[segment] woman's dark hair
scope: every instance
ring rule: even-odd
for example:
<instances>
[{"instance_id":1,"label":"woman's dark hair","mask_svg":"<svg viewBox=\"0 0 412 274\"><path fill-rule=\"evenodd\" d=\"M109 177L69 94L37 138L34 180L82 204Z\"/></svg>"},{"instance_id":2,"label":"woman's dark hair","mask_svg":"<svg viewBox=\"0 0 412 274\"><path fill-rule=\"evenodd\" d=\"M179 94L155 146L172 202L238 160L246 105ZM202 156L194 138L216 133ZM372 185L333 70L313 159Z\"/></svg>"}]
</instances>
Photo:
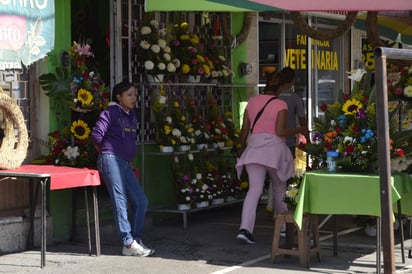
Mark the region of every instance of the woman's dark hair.
<instances>
[{"instance_id":1,"label":"woman's dark hair","mask_svg":"<svg viewBox=\"0 0 412 274\"><path fill-rule=\"evenodd\" d=\"M292 82L295 78L295 71L289 67L285 67L279 72L273 72L268 75L265 88L265 92L276 92L279 88L281 85Z\"/></svg>"},{"instance_id":2,"label":"woman's dark hair","mask_svg":"<svg viewBox=\"0 0 412 274\"><path fill-rule=\"evenodd\" d=\"M119 103L118 98L117 100L117 95L121 95L122 93L126 91L132 87L136 87L134 84L128 81L124 81L122 82L117 84L113 87L112 94L111 98L113 102Z\"/></svg>"}]
</instances>

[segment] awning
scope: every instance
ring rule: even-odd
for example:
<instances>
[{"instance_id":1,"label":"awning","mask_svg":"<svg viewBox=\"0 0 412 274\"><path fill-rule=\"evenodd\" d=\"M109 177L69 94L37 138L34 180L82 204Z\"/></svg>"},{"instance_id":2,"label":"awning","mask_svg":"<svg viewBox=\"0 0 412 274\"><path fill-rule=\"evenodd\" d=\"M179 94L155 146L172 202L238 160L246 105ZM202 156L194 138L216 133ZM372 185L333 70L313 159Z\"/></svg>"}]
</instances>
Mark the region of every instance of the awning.
<instances>
[{"instance_id":1,"label":"awning","mask_svg":"<svg viewBox=\"0 0 412 274\"><path fill-rule=\"evenodd\" d=\"M392 10L390 11L398 10L403 11L412 10L412 0L394 0L390 1L386 0L348 0L344 1L340 0L317 0L303 1L281 0L248 0L251 2L257 3L282 9L292 11L377 11Z\"/></svg>"},{"instance_id":2,"label":"awning","mask_svg":"<svg viewBox=\"0 0 412 274\"><path fill-rule=\"evenodd\" d=\"M45 57L47 53L54 48L55 22L54 0L47 1L3 1L0 5L0 70L11 69L21 69L22 65L27 66L40 59Z\"/></svg>"},{"instance_id":3,"label":"awning","mask_svg":"<svg viewBox=\"0 0 412 274\"><path fill-rule=\"evenodd\" d=\"M227 12L248 12L253 10L247 8L243 8L240 6L223 4L209 1L205 0L172 0L168 1L164 0L145 0L145 12L158 11L204 11Z\"/></svg>"},{"instance_id":4,"label":"awning","mask_svg":"<svg viewBox=\"0 0 412 274\"><path fill-rule=\"evenodd\" d=\"M252 11L280 11L284 10L273 6L270 6L257 3L246 0L208 0L209 2L213 2L230 6L243 8L248 9Z\"/></svg>"},{"instance_id":5,"label":"awning","mask_svg":"<svg viewBox=\"0 0 412 274\"><path fill-rule=\"evenodd\" d=\"M394 41L398 41L407 44L412 45L412 16L411 11L382 11L377 14L377 25L379 35L386 38L390 39ZM358 17L353 27L366 31L367 30L366 21L367 14L362 12Z\"/></svg>"}]
</instances>

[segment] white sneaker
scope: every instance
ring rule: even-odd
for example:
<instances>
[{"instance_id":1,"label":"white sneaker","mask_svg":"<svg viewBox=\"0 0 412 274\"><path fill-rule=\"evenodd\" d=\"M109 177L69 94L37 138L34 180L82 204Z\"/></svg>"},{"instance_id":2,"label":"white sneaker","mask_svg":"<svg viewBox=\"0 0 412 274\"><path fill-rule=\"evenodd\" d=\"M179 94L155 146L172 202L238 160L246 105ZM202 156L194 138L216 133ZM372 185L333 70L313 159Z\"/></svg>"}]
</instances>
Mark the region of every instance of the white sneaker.
<instances>
[{"instance_id":1,"label":"white sneaker","mask_svg":"<svg viewBox=\"0 0 412 274\"><path fill-rule=\"evenodd\" d=\"M149 250L150 252L151 253L147 256L154 254L155 252L155 250L153 249L148 248L142 241L143 240L138 240L138 242L137 240L138 244L142 246L145 250Z\"/></svg>"},{"instance_id":2,"label":"white sneaker","mask_svg":"<svg viewBox=\"0 0 412 274\"><path fill-rule=\"evenodd\" d=\"M125 245L122 250L122 254L125 256L139 256L144 257L148 256L152 254L150 249L146 249L134 240L129 248L128 249Z\"/></svg>"}]
</instances>

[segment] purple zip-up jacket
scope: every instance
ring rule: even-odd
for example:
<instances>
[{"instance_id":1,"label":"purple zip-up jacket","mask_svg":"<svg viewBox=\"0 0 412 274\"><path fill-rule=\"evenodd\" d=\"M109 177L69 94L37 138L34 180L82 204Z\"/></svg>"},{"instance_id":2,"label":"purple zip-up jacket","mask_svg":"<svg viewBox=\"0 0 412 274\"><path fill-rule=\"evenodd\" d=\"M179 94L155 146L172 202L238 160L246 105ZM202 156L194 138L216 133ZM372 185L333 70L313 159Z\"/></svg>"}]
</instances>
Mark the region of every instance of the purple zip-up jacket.
<instances>
[{"instance_id":1,"label":"purple zip-up jacket","mask_svg":"<svg viewBox=\"0 0 412 274\"><path fill-rule=\"evenodd\" d=\"M100 147L100 154L113 154L129 162L133 160L137 154L137 147L136 143L137 139L137 123L136 112L133 108L129 112L125 112L118 103L111 102L107 108L101 112L98 120L92 130L91 135L93 144Z\"/></svg>"}]
</instances>

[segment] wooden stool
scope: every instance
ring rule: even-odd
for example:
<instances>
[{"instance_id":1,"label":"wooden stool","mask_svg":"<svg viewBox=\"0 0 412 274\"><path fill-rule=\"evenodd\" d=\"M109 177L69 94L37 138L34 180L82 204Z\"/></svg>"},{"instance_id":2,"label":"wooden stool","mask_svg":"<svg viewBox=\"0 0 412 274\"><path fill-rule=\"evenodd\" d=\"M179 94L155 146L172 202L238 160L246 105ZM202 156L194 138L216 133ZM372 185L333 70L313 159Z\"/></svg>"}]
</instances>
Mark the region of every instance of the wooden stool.
<instances>
[{"instance_id":1,"label":"wooden stool","mask_svg":"<svg viewBox=\"0 0 412 274\"><path fill-rule=\"evenodd\" d=\"M302 226L302 230L300 230L294 220L292 210L278 215L275 217L274 234L273 238L271 260L273 264L275 261L275 257L279 255L290 255L299 256L300 265L309 269L309 262L311 253L316 253L318 261L320 262L320 256L319 235L317 215L313 215L305 214L303 217ZM284 224L288 226L286 238L286 245L283 247L279 247L281 229ZM298 247L294 249L287 243L290 243L290 232L296 229L298 240ZM313 244L311 244L311 240L313 240ZM291 224L293 229L290 229Z\"/></svg>"}]
</instances>

